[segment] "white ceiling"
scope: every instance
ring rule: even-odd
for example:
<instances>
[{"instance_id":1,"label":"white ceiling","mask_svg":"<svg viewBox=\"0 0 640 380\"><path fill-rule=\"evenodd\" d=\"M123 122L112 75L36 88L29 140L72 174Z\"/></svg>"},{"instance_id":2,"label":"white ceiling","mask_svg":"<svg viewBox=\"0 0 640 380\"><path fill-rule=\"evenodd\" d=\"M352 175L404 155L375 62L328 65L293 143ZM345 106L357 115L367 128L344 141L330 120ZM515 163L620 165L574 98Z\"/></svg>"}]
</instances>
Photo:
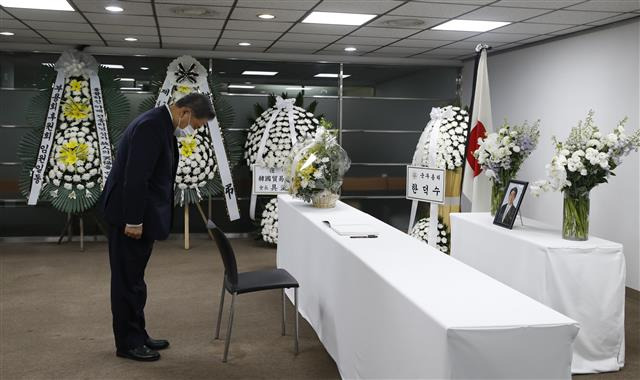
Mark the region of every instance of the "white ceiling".
<instances>
[{"instance_id":1,"label":"white ceiling","mask_svg":"<svg viewBox=\"0 0 640 380\"><path fill-rule=\"evenodd\" d=\"M640 16L640 0L459 0L445 1L417 0L413 1L387 0L93 0L69 0L76 12L48 11L0 7L0 31L14 32L15 36L0 36L0 43L13 44L89 45L93 47L110 47L131 48L132 53L139 49L179 49L224 52L283 53L300 55L386 57L408 59L442 59L459 60L473 55L475 45L482 41L497 50L515 47L553 37ZM374 13L380 15L361 27L311 24L302 24L301 20L311 11ZM429 28L453 18L504 21L512 21L510 25L486 33L435 31ZM199 18L179 17L175 9L185 7L205 8L211 13ZM390 26L388 21L412 19L422 23L417 26L404 27ZM119 5L126 10L114 15L103 8L108 5ZM276 15L276 20L261 20L256 17L260 12ZM355 46L358 50L352 53L343 52L345 46ZM124 37L137 37L137 42L125 42ZM252 42L250 47L237 46L242 41Z\"/></svg>"}]
</instances>

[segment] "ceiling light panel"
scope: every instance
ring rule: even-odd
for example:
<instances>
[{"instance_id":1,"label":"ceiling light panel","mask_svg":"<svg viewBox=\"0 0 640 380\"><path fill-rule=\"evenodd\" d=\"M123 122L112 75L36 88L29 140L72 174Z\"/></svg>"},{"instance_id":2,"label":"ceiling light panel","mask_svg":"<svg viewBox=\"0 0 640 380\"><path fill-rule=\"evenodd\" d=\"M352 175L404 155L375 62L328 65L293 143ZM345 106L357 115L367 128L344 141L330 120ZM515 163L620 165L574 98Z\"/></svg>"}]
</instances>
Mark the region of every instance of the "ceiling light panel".
<instances>
[{"instance_id":1,"label":"ceiling light panel","mask_svg":"<svg viewBox=\"0 0 640 380\"><path fill-rule=\"evenodd\" d=\"M238 85L230 84L232 85L228 85L228 88L245 89L252 89L256 87L252 85Z\"/></svg>"},{"instance_id":2,"label":"ceiling light panel","mask_svg":"<svg viewBox=\"0 0 640 380\"><path fill-rule=\"evenodd\" d=\"M72 11L74 11L73 7L65 0L0 0L0 4L4 7L11 8L37 9L44 10Z\"/></svg>"},{"instance_id":3,"label":"ceiling light panel","mask_svg":"<svg viewBox=\"0 0 640 380\"><path fill-rule=\"evenodd\" d=\"M56 11L36 9L12 8L6 8L16 19L27 20L26 22L30 24L33 21L45 21L52 22L54 17L55 22L62 23L86 23L86 22L79 12L67 11ZM0 27L6 28L4 25L4 20L9 16L2 12L2 21L0 21Z\"/></svg>"},{"instance_id":4,"label":"ceiling light panel","mask_svg":"<svg viewBox=\"0 0 640 380\"><path fill-rule=\"evenodd\" d=\"M456 31L473 32L484 32L505 26L510 24L510 22L494 21L468 20L460 19L456 19L444 23L432 28L432 30Z\"/></svg>"},{"instance_id":5,"label":"ceiling light panel","mask_svg":"<svg viewBox=\"0 0 640 380\"><path fill-rule=\"evenodd\" d=\"M315 75L314 76L314 77L323 78L338 78L340 74L336 73L319 73ZM347 78L351 76L350 74L343 74L342 78Z\"/></svg>"},{"instance_id":6,"label":"ceiling light panel","mask_svg":"<svg viewBox=\"0 0 640 380\"><path fill-rule=\"evenodd\" d=\"M119 13L119 12L123 12L125 10L121 7L117 6L106 6L105 9L106 10L110 12Z\"/></svg>"},{"instance_id":7,"label":"ceiling light panel","mask_svg":"<svg viewBox=\"0 0 640 380\"><path fill-rule=\"evenodd\" d=\"M303 20L302 23L320 24L341 25L359 26L376 17L378 15L370 14L344 13L331 12L313 12Z\"/></svg>"},{"instance_id":8,"label":"ceiling light panel","mask_svg":"<svg viewBox=\"0 0 640 380\"><path fill-rule=\"evenodd\" d=\"M124 66L119 64L101 64L101 68L102 67L110 69L124 69Z\"/></svg>"},{"instance_id":9,"label":"ceiling light panel","mask_svg":"<svg viewBox=\"0 0 640 380\"><path fill-rule=\"evenodd\" d=\"M278 72L272 71L260 71L250 70L246 70L242 72L242 75L246 75L263 76L274 76L278 74Z\"/></svg>"}]
</instances>

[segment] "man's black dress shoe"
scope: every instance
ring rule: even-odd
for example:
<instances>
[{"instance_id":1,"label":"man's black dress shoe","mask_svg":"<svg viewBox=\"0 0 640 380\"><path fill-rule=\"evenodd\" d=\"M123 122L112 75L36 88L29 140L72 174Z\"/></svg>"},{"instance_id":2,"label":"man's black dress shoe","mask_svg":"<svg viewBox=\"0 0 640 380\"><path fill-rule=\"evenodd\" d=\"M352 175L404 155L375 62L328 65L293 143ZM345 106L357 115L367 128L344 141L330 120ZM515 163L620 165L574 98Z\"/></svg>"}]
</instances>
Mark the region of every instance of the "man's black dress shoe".
<instances>
[{"instance_id":1,"label":"man's black dress shoe","mask_svg":"<svg viewBox=\"0 0 640 380\"><path fill-rule=\"evenodd\" d=\"M126 358L138 361L155 361L160 359L160 354L152 349L145 345L144 345L125 351L116 351L116 356Z\"/></svg>"},{"instance_id":2,"label":"man's black dress shoe","mask_svg":"<svg viewBox=\"0 0 640 380\"><path fill-rule=\"evenodd\" d=\"M148 347L154 350L160 350L165 349L169 347L169 341L161 339L154 339L149 337L144 344Z\"/></svg>"}]
</instances>

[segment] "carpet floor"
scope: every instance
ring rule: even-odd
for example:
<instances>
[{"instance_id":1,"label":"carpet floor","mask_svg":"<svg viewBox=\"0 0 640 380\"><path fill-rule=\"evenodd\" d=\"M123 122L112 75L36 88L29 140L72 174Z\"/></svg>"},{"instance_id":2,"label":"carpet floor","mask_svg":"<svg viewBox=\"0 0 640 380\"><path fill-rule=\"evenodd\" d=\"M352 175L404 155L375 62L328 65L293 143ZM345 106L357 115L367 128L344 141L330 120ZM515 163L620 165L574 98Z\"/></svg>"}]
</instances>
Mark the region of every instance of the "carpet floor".
<instances>
[{"instance_id":1,"label":"carpet floor","mask_svg":"<svg viewBox=\"0 0 640 380\"><path fill-rule=\"evenodd\" d=\"M293 308L290 304L287 311L287 337L280 336L281 300L279 290L242 295L237 299L233 333L228 364L221 361L225 341L213 339L223 270L219 255L212 242L192 239L192 250L182 251L179 240L156 243L147 271L148 299L146 309L147 329L154 338L170 339L171 348L161 351L162 360L151 363L140 363L115 357L109 300L109 267L106 243L87 243L85 251L80 253L76 244L57 245L49 243L0 243L0 379L297 379L337 379L339 375L335 364L305 320L300 318L300 354L295 357L293 349ZM622 372L575 376L579 380L640 379L640 299L628 296L626 313L627 349L627 363ZM236 251L240 271L270 268L275 265L275 250L250 239L235 239L231 241ZM227 316L225 312L221 333L225 332ZM231 300L227 297L226 312Z\"/></svg>"}]
</instances>

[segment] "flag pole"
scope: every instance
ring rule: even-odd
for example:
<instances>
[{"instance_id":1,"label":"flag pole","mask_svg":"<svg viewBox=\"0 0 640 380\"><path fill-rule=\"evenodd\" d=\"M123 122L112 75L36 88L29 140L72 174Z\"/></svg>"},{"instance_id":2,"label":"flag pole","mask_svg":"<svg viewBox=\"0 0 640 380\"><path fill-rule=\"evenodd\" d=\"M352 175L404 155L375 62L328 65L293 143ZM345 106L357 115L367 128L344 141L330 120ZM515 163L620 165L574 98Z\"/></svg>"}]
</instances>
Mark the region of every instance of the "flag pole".
<instances>
[{"instance_id":1,"label":"flag pole","mask_svg":"<svg viewBox=\"0 0 640 380\"><path fill-rule=\"evenodd\" d=\"M471 135L471 131L473 127L472 123L473 119L473 107L476 95L476 89L479 63L482 50L491 50L491 46L483 43L479 43L475 48L476 54L474 64L474 70L472 88L472 93L470 101L469 112L468 111L469 119L469 123L467 127L467 137L465 143L465 153L463 161L462 170L462 178L460 194L460 205L462 205L462 201L463 193L462 189L464 182L466 166L467 154L468 149Z\"/></svg>"}]
</instances>

